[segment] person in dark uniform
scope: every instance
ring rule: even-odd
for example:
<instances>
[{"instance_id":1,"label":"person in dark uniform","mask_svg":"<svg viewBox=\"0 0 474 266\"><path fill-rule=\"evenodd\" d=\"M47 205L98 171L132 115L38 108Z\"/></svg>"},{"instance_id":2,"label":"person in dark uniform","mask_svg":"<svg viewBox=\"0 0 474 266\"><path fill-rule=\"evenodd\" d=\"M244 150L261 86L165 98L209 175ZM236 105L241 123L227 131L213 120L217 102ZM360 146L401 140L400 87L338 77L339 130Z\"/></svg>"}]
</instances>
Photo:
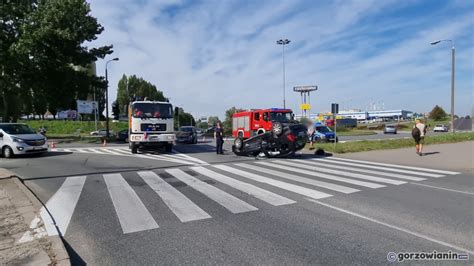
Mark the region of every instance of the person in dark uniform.
<instances>
[{"instance_id":1,"label":"person in dark uniform","mask_svg":"<svg viewBox=\"0 0 474 266\"><path fill-rule=\"evenodd\" d=\"M214 134L214 137L216 141L216 153L219 154L223 154L223 145L224 141L223 136L223 131L222 124L219 122L217 122Z\"/></svg>"}]
</instances>

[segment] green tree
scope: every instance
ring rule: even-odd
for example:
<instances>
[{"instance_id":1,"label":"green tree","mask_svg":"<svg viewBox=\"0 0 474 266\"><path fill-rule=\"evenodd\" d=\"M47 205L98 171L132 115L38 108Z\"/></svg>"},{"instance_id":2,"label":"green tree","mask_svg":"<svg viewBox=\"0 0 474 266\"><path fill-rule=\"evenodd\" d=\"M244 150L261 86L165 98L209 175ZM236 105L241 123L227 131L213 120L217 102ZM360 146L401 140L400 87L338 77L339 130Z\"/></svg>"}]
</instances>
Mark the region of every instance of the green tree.
<instances>
[{"instance_id":1,"label":"green tree","mask_svg":"<svg viewBox=\"0 0 474 266\"><path fill-rule=\"evenodd\" d=\"M208 125L215 126L215 124L219 121L221 120L216 116L210 116L208 119Z\"/></svg>"},{"instance_id":2,"label":"green tree","mask_svg":"<svg viewBox=\"0 0 474 266\"><path fill-rule=\"evenodd\" d=\"M118 102L116 101L115 100L112 104L112 115L114 120L119 120L120 112L119 105L118 107Z\"/></svg>"},{"instance_id":3,"label":"green tree","mask_svg":"<svg viewBox=\"0 0 474 266\"><path fill-rule=\"evenodd\" d=\"M233 107L232 107L225 112L225 119L223 123L224 133L226 135L231 135L232 133L232 115L238 112L244 111L244 109Z\"/></svg>"},{"instance_id":4,"label":"green tree","mask_svg":"<svg viewBox=\"0 0 474 266\"><path fill-rule=\"evenodd\" d=\"M75 99L81 94L88 94L94 84L102 83L99 87L104 87L103 80L81 69L100 58L104 58L108 54L112 53L111 46L105 46L97 48L89 48L83 44L92 42L103 31L103 27L90 14L89 4L84 0L46 0L26 1L2 1L0 16L2 28L2 53L0 57L2 98L4 102L8 99L8 93L14 93L23 97L28 94L18 92L30 91L32 95L41 95L51 113L56 114L58 109L67 109L75 107ZM4 104L4 119L12 120L11 111L11 104ZM35 112L40 113L42 107L34 97L33 108L39 107ZM17 108L22 105L14 104L13 106Z\"/></svg>"},{"instance_id":5,"label":"green tree","mask_svg":"<svg viewBox=\"0 0 474 266\"><path fill-rule=\"evenodd\" d=\"M145 80L134 75L128 77L124 74L118 83L117 96L117 101L119 105L121 115L122 114L127 114L127 109L130 99L134 97L141 97L142 99L146 98L153 101L168 101L168 99L164 96L163 92L158 90L156 86L149 82Z\"/></svg>"},{"instance_id":6,"label":"green tree","mask_svg":"<svg viewBox=\"0 0 474 266\"><path fill-rule=\"evenodd\" d=\"M185 112L183 108L175 106L174 115L174 125L175 129L177 129L182 126L196 126L196 122L192 114Z\"/></svg>"},{"instance_id":7,"label":"green tree","mask_svg":"<svg viewBox=\"0 0 474 266\"><path fill-rule=\"evenodd\" d=\"M429 118L435 120L442 120L446 118L447 117L447 113L445 112L443 108L437 105L436 105L429 114Z\"/></svg>"}]
</instances>

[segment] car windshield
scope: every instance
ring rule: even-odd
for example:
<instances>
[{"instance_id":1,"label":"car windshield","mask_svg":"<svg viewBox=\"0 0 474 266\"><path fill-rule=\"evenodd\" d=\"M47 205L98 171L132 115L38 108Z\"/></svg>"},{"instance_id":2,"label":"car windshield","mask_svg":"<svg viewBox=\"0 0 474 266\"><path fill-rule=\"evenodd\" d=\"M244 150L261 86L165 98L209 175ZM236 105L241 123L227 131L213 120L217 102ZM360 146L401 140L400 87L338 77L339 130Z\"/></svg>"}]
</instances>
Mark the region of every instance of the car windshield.
<instances>
[{"instance_id":1,"label":"car windshield","mask_svg":"<svg viewBox=\"0 0 474 266\"><path fill-rule=\"evenodd\" d=\"M0 128L5 132L9 134L15 135L28 134L35 134L36 132L28 126L23 124L6 124L4 125L0 125Z\"/></svg>"},{"instance_id":2,"label":"car windshield","mask_svg":"<svg viewBox=\"0 0 474 266\"><path fill-rule=\"evenodd\" d=\"M333 131L329 128L325 126L321 127L316 127L316 131L323 133L331 132Z\"/></svg>"},{"instance_id":3,"label":"car windshield","mask_svg":"<svg viewBox=\"0 0 474 266\"><path fill-rule=\"evenodd\" d=\"M272 112L270 113L271 121L275 121L285 123L289 122L291 119L291 113L289 112L283 113L285 112Z\"/></svg>"},{"instance_id":4,"label":"car windshield","mask_svg":"<svg viewBox=\"0 0 474 266\"><path fill-rule=\"evenodd\" d=\"M133 117L138 118L172 118L173 115L172 108L171 104L161 103L136 103L132 105L133 115Z\"/></svg>"},{"instance_id":5,"label":"car windshield","mask_svg":"<svg viewBox=\"0 0 474 266\"><path fill-rule=\"evenodd\" d=\"M392 125L387 125L386 128L394 128L394 126Z\"/></svg>"},{"instance_id":6,"label":"car windshield","mask_svg":"<svg viewBox=\"0 0 474 266\"><path fill-rule=\"evenodd\" d=\"M444 127L444 125L436 125L436 127Z\"/></svg>"},{"instance_id":7,"label":"car windshield","mask_svg":"<svg viewBox=\"0 0 474 266\"><path fill-rule=\"evenodd\" d=\"M181 127L179 130L183 132L192 132L192 130L193 132L192 127Z\"/></svg>"}]
</instances>

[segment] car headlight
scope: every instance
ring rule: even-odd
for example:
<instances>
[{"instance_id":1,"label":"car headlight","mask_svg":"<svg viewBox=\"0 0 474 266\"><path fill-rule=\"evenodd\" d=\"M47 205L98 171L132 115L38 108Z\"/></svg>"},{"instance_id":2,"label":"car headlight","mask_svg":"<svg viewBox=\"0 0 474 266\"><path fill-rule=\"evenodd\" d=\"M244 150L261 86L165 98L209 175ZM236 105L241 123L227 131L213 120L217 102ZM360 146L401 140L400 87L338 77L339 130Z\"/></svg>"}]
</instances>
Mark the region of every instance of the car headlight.
<instances>
[{"instance_id":1,"label":"car headlight","mask_svg":"<svg viewBox=\"0 0 474 266\"><path fill-rule=\"evenodd\" d=\"M24 143L24 140L16 137L12 137L12 141L15 142Z\"/></svg>"}]
</instances>

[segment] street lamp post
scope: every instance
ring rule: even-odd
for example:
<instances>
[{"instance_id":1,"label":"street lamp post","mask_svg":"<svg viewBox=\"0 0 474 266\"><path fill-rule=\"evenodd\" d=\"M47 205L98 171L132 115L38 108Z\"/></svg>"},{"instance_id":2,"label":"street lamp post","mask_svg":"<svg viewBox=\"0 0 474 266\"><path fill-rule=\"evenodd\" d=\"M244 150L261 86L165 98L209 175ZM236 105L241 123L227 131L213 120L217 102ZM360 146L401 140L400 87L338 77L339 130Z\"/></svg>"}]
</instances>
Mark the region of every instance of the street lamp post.
<instances>
[{"instance_id":1,"label":"street lamp post","mask_svg":"<svg viewBox=\"0 0 474 266\"><path fill-rule=\"evenodd\" d=\"M107 68L109 63L112 61L117 61L120 59L118 58L114 58L112 59L107 61L106 64L105 68L106 86L106 93L105 97L106 105L106 136L108 139L110 135L109 132L109 114L108 105L109 107L108 100L108 72Z\"/></svg>"},{"instance_id":2,"label":"street lamp post","mask_svg":"<svg viewBox=\"0 0 474 266\"><path fill-rule=\"evenodd\" d=\"M454 122L454 103L455 83L455 48L454 41L452 40L438 40L433 42L432 41L431 45L435 45L441 42L451 42L452 46L452 52L451 79L451 132L455 133Z\"/></svg>"},{"instance_id":3,"label":"street lamp post","mask_svg":"<svg viewBox=\"0 0 474 266\"><path fill-rule=\"evenodd\" d=\"M281 39L276 42L278 45L282 45L282 50L283 68L283 108L286 108L285 83L285 45L289 44L291 41L288 39Z\"/></svg>"}]
</instances>

